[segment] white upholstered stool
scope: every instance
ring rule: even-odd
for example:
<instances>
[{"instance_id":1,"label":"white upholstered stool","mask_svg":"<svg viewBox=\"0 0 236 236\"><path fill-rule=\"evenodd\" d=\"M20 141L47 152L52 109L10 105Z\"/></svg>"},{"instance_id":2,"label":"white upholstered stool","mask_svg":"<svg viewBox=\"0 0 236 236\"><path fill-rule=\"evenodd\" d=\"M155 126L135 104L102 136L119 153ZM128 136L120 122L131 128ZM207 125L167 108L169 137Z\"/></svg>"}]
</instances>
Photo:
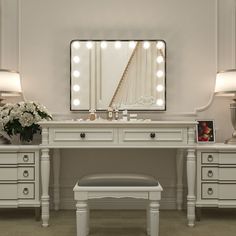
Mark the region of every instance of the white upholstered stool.
<instances>
[{"instance_id":1,"label":"white upholstered stool","mask_svg":"<svg viewBox=\"0 0 236 236\"><path fill-rule=\"evenodd\" d=\"M147 199L149 202L147 209L147 234L153 236L158 236L159 230L159 202L161 198L161 194L162 188L156 179L150 176L133 174L96 174L90 175L84 177L78 181L73 190L74 192L74 197L77 202L76 205L77 210L76 213L77 236L84 236L88 235L89 231L89 213L87 199L95 199L111 197L112 198L128 198Z\"/></svg>"}]
</instances>

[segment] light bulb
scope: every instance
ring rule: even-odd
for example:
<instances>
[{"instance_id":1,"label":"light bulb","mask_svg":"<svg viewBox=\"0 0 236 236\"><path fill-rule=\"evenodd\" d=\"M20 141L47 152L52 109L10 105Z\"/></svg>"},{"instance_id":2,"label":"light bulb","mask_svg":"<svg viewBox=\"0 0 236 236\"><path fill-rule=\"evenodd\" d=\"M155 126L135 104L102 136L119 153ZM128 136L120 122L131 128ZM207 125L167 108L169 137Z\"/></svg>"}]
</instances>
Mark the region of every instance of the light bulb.
<instances>
[{"instance_id":1,"label":"light bulb","mask_svg":"<svg viewBox=\"0 0 236 236\"><path fill-rule=\"evenodd\" d=\"M77 78L80 76L80 72L77 70L76 69L73 73L73 76Z\"/></svg>"},{"instance_id":2,"label":"light bulb","mask_svg":"<svg viewBox=\"0 0 236 236\"><path fill-rule=\"evenodd\" d=\"M91 49L93 46L92 42L90 41L89 40L86 44L86 47L89 49Z\"/></svg>"},{"instance_id":3,"label":"light bulb","mask_svg":"<svg viewBox=\"0 0 236 236\"><path fill-rule=\"evenodd\" d=\"M73 87L73 89L76 93L77 92L80 90L80 86L77 84L76 83Z\"/></svg>"},{"instance_id":4,"label":"light bulb","mask_svg":"<svg viewBox=\"0 0 236 236\"><path fill-rule=\"evenodd\" d=\"M158 92L162 92L164 89L163 85L157 85L156 89Z\"/></svg>"},{"instance_id":5,"label":"light bulb","mask_svg":"<svg viewBox=\"0 0 236 236\"><path fill-rule=\"evenodd\" d=\"M156 60L158 64L162 63L164 60L163 56L158 56Z\"/></svg>"},{"instance_id":6,"label":"light bulb","mask_svg":"<svg viewBox=\"0 0 236 236\"><path fill-rule=\"evenodd\" d=\"M164 48L165 45L163 41L158 41L156 45L157 49L159 49L159 50Z\"/></svg>"},{"instance_id":7,"label":"light bulb","mask_svg":"<svg viewBox=\"0 0 236 236\"><path fill-rule=\"evenodd\" d=\"M116 49L120 49L121 47L121 42L120 41L116 41L115 43L115 47Z\"/></svg>"},{"instance_id":8,"label":"light bulb","mask_svg":"<svg viewBox=\"0 0 236 236\"><path fill-rule=\"evenodd\" d=\"M74 56L73 59L74 63L79 63L80 61L80 60L79 56Z\"/></svg>"},{"instance_id":9,"label":"light bulb","mask_svg":"<svg viewBox=\"0 0 236 236\"><path fill-rule=\"evenodd\" d=\"M79 106L80 104L80 100L79 99L75 99L74 98L73 103L75 106Z\"/></svg>"},{"instance_id":10,"label":"light bulb","mask_svg":"<svg viewBox=\"0 0 236 236\"><path fill-rule=\"evenodd\" d=\"M164 73L162 70L158 70L156 74L157 77L159 78L163 76L164 74Z\"/></svg>"},{"instance_id":11,"label":"light bulb","mask_svg":"<svg viewBox=\"0 0 236 236\"><path fill-rule=\"evenodd\" d=\"M72 44L72 45L75 49L79 49L80 48L80 44L79 41L74 41Z\"/></svg>"},{"instance_id":12,"label":"light bulb","mask_svg":"<svg viewBox=\"0 0 236 236\"><path fill-rule=\"evenodd\" d=\"M129 48L134 49L136 45L137 44L133 41L130 41L129 44Z\"/></svg>"},{"instance_id":13,"label":"light bulb","mask_svg":"<svg viewBox=\"0 0 236 236\"><path fill-rule=\"evenodd\" d=\"M146 41L143 43L143 48L146 49L148 49L150 46L150 42Z\"/></svg>"},{"instance_id":14,"label":"light bulb","mask_svg":"<svg viewBox=\"0 0 236 236\"><path fill-rule=\"evenodd\" d=\"M157 99L156 101L156 105L161 106L163 106L164 102L163 99Z\"/></svg>"},{"instance_id":15,"label":"light bulb","mask_svg":"<svg viewBox=\"0 0 236 236\"><path fill-rule=\"evenodd\" d=\"M101 48L103 49L107 48L107 42L106 41L102 41L101 44Z\"/></svg>"}]
</instances>

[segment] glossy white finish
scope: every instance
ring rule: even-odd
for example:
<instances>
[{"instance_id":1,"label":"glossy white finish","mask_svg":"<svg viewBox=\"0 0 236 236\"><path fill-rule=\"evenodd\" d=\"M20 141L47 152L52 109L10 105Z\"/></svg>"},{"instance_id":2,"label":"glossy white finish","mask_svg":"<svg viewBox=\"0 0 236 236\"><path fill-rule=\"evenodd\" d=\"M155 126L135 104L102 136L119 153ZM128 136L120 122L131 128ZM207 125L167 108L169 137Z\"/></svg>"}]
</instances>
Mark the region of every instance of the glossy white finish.
<instances>
[{"instance_id":1,"label":"glossy white finish","mask_svg":"<svg viewBox=\"0 0 236 236\"><path fill-rule=\"evenodd\" d=\"M121 186L117 187L113 186L99 186L95 187L91 186L80 186L77 183L73 189L74 193L74 197L77 202L76 205L76 214L77 232L77 236L86 236L88 233L87 226L88 228L88 220L87 222L88 214L88 203L87 203L89 199L98 199L110 197L113 198L125 198L130 197L128 198L144 199L148 200L147 225L147 231L148 235L155 236L159 236L159 202L161 199L161 193L163 189L160 184L156 186L138 187L140 186Z\"/></svg>"},{"instance_id":2,"label":"glossy white finish","mask_svg":"<svg viewBox=\"0 0 236 236\"><path fill-rule=\"evenodd\" d=\"M42 226L46 227L50 224L48 224L49 216L49 183L50 169L49 150L48 148L45 148L41 150L41 173L42 191L41 201L42 209Z\"/></svg>"},{"instance_id":3,"label":"glossy white finish","mask_svg":"<svg viewBox=\"0 0 236 236\"><path fill-rule=\"evenodd\" d=\"M188 225L192 227L193 225L194 227L195 217L195 203L196 199L195 194L195 182L196 166L196 162L195 149L188 149L187 152L187 182L188 186L187 205L187 209Z\"/></svg>"},{"instance_id":4,"label":"glossy white finish","mask_svg":"<svg viewBox=\"0 0 236 236\"><path fill-rule=\"evenodd\" d=\"M0 207L8 208L25 207L40 207L39 190L39 146L24 146L4 145L0 145Z\"/></svg>"},{"instance_id":5,"label":"glossy white finish","mask_svg":"<svg viewBox=\"0 0 236 236\"><path fill-rule=\"evenodd\" d=\"M49 195L48 195L50 168L49 148L136 148L165 148L188 149L188 157L187 162L188 176L187 174L189 192L188 201L188 217L189 225L194 225L195 213L194 214L195 202L195 169L194 171L195 165L195 144L194 129L197 122L193 121L152 121L144 122L102 121L98 120L93 122L87 121L60 121L40 122L42 129L42 156L41 160L42 180L42 188L43 192L42 199L42 212L43 226L48 226L49 214ZM183 170L182 157L183 151L179 151L177 159L178 166L177 169L177 178L178 188L177 201L178 207L180 210L182 203L182 175L181 171ZM57 163L58 168L54 168L55 173L54 176L54 183L59 184L59 164ZM56 193L55 197L56 205L59 206L59 194L58 190L54 190ZM58 160L59 153L56 150L56 156L53 161Z\"/></svg>"},{"instance_id":6,"label":"glossy white finish","mask_svg":"<svg viewBox=\"0 0 236 236\"><path fill-rule=\"evenodd\" d=\"M196 207L216 207L227 208L229 207L236 208L236 149L236 145L221 144L217 144L210 145L198 146L197 157L197 196Z\"/></svg>"}]
</instances>

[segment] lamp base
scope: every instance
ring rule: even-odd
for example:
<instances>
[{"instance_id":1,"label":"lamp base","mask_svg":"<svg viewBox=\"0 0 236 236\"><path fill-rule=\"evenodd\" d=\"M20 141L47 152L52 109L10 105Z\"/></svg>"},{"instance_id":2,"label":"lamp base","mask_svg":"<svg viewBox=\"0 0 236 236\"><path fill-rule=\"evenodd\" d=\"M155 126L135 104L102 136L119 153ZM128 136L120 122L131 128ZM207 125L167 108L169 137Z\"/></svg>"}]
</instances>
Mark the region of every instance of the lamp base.
<instances>
[{"instance_id":1,"label":"lamp base","mask_svg":"<svg viewBox=\"0 0 236 236\"><path fill-rule=\"evenodd\" d=\"M225 144L229 144L236 145L236 138L235 137L231 137L233 138L230 138L224 141Z\"/></svg>"},{"instance_id":2,"label":"lamp base","mask_svg":"<svg viewBox=\"0 0 236 236\"><path fill-rule=\"evenodd\" d=\"M236 131L234 131L231 138L230 138L224 141L226 142L223 143L228 144L236 145Z\"/></svg>"}]
</instances>

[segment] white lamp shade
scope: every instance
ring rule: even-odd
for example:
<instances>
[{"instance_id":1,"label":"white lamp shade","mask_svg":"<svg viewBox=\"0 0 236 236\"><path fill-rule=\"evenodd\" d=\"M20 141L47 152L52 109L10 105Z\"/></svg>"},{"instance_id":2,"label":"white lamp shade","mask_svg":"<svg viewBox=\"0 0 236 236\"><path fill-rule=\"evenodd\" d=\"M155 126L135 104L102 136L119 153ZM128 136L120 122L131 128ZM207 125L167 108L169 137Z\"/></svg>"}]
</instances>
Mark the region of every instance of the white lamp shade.
<instances>
[{"instance_id":1,"label":"white lamp shade","mask_svg":"<svg viewBox=\"0 0 236 236\"><path fill-rule=\"evenodd\" d=\"M215 92L217 94L227 94L236 93L236 70L225 70L227 71L218 72L216 77Z\"/></svg>"},{"instance_id":2,"label":"white lamp shade","mask_svg":"<svg viewBox=\"0 0 236 236\"><path fill-rule=\"evenodd\" d=\"M22 92L21 85L20 76L18 72L16 72L8 70L0 70L0 93L13 94L18 94Z\"/></svg>"}]
</instances>

